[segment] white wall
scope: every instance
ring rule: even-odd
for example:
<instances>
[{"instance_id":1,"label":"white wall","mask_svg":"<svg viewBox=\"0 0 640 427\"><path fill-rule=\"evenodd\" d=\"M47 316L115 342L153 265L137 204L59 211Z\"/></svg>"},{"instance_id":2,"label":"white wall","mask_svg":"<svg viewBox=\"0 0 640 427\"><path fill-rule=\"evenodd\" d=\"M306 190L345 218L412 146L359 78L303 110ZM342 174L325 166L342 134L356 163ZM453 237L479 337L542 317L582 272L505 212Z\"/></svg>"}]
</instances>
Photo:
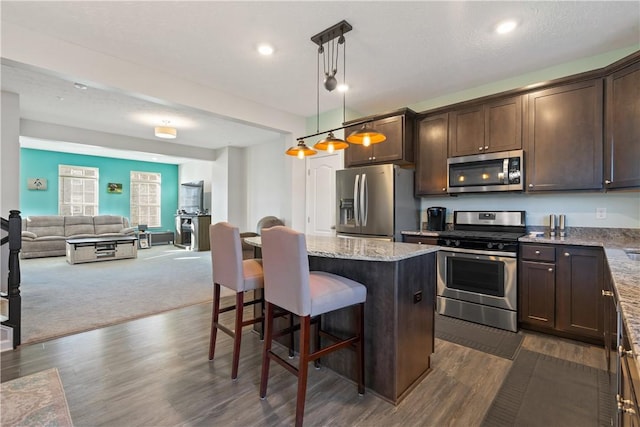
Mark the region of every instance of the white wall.
<instances>
[{"instance_id":1,"label":"white wall","mask_svg":"<svg viewBox=\"0 0 640 427\"><path fill-rule=\"evenodd\" d=\"M0 136L0 217L8 219L10 210L19 209L19 163L20 155L19 148L20 112L19 95L3 91L0 94L1 129ZM8 276L8 244L0 246L0 286L2 290L6 290ZM6 235L3 231L2 236Z\"/></svg>"},{"instance_id":2,"label":"white wall","mask_svg":"<svg viewBox=\"0 0 640 427\"><path fill-rule=\"evenodd\" d=\"M246 174L247 226L246 231L256 231L257 222L263 217L271 215L282 219L287 223L291 223L291 217L285 210L285 200L288 196L285 190L286 181L285 160L283 145L283 138L269 143L246 148Z\"/></svg>"}]
</instances>

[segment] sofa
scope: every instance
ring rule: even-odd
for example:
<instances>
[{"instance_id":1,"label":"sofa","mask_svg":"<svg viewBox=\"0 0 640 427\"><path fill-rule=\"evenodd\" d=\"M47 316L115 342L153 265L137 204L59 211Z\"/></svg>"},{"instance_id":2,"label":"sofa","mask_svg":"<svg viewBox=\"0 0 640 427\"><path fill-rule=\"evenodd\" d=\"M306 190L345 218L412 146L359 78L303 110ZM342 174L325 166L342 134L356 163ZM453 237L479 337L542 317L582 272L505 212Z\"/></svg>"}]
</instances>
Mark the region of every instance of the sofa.
<instances>
[{"instance_id":1,"label":"sofa","mask_svg":"<svg viewBox=\"0 0 640 427\"><path fill-rule=\"evenodd\" d=\"M115 215L99 215L95 216L29 216L22 219L22 239L21 259L56 256L63 256L66 252L66 239L79 238L135 236L135 228L129 226L129 222L127 218Z\"/></svg>"}]
</instances>

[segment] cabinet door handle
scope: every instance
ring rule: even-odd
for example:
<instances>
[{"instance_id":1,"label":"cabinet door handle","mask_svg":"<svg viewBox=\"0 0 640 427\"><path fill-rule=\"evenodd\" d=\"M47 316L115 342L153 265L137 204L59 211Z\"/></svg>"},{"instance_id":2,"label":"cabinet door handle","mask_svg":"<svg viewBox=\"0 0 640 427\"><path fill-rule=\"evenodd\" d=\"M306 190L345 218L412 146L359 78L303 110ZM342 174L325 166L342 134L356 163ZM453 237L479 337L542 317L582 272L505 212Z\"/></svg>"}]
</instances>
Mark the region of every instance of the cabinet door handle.
<instances>
[{"instance_id":1,"label":"cabinet door handle","mask_svg":"<svg viewBox=\"0 0 640 427\"><path fill-rule=\"evenodd\" d=\"M607 185L612 183L613 182L609 180L605 180L605 184L607 184Z\"/></svg>"},{"instance_id":2,"label":"cabinet door handle","mask_svg":"<svg viewBox=\"0 0 640 427\"><path fill-rule=\"evenodd\" d=\"M478 151L482 151L483 149L483 147L481 146L477 148L480 150Z\"/></svg>"},{"instance_id":3,"label":"cabinet door handle","mask_svg":"<svg viewBox=\"0 0 640 427\"><path fill-rule=\"evenodd\" d=\"M537 249L535 252L536 255L539 255L540 253L539 249L538 251Z\"/></svg>"},{"instance_id":4,"label":"cabinet door handle","mask_svg":"<svg viewBox=\"0 0 640 427\"><path fill-rule=\"evenodd\" d=\"M443 187L442 190L444 193L446 190L446 188Z\"/></svg>"},{"instance_id":5,"label":"cabinet door handle","mask_svg":"<svg viewBox=\"0 0 640 427\"><path fill-rule=\"evenodd\" d=\"M565 252L564 255L565 257L569 257L570 255L570 253L569 252Z\"/></svg>"},{"instance_id":6,"label":"cabinet door handle","mask_svg":"<svg viewBox=\"0 0 640 427\"><path fill-rule=\"evenodd\" d=\"M373 158L372 156L372 160L376 160L376 159L375 155Z\"/></svg>"},{"instance_id":7,"label":"cabinet door handle","mask_svg":"<svg viewBox=\"0 0 640 427\"><path fill-rule=\"evenodd\" d=\"M613 297L614 295L615 294L611 291L606 290L602 290L602 296L604 296Z\"/></svg>"},{"instance_id":8,"label":"cabinet door handle","mask_svg":"<svg viewBox=\"0 0 640 427\"><path fill-rule=\"evenodd\" d=\"M553 268L548 268L549 273L550 272L553 272Z\"/></svg>"},{"instance_id":9,"label":"cabinet door handle","mask_svg":"<svg viewBox=\"0 0 640 427\"><path fill-rule=\"evenodd\" d=\"M533 188L534 186L534 184L529 184L528 186L529 188Z\"/></svg>"},{"instance_id":10,"label":"cabinet door handle","mask_svg":"<svg viewBox=\"0 0 640 427\"><path fill-rule=\"evenodd\" d=\"M490 146L484 146L484 148L486 151L489 147Z\"/></svg>"},{"instance_id":11,"label":"cabinet door handle","mask_svg":"<svg viewBox=\"0 0 640 427\"><path fill-rule=\"evenodd\" d=\"M631 350L625 350L625 349L621 344L618 348L618 354L622 357L633 357L634 355L633 351Z\"/></svg>"}]
</instances>

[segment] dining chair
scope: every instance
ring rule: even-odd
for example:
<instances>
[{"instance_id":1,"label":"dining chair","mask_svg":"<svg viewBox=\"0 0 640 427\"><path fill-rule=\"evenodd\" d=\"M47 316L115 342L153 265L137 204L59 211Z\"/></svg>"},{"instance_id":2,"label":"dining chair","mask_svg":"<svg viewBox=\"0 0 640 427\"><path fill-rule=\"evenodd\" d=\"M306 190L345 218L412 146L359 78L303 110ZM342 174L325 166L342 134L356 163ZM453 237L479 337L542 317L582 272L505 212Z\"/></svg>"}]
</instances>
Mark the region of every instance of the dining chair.
<instances>
[{"instance_id":1,"label":"dining chair","mask_svg":"<svg viewBox=\"0 0 640 427\"><path fill-rule=\"evenodd\" d=\"M367 291L365 286L348 278L326 272L310 272L305 238L303 234L282 225L262 230L262 254L265 285L265 332L260 389L260 396L263 400L266 395L270 362L275 361L297 377L296 426L301 426L303 421L307 382L308 364L331 352L349 347L356 351L356 375L358 394L364 394L364 356L363 347L364 325L364 307ZM272 341L283 333L274 333L274 317L275 307L286 310L298 316L300 321L299 350L299 364L297 368L272 351ZM311 320L323 314L351 306L354 308L356 322L354 335L346 339L341 339L316 328L314 351L310 352L311 330ZM320 333L334 343L320 349Z\"/></svg>"},{"instance_id":2,"label":"dining chair","mask_svg":"<svg viewBox=\"0 0 640 427\"><path fill-rule=\"evenodd\" d=\"M232 380L237 380L242 333L242 327L264 321L262 315L248 320L243 319L244 307L263 302L259 297L247 302L244 301L245 292L263 288L263 271L260 259L242 259L242 246L239 229L226 222L219 222L209 226L214 291L209 352L209 361L214 359L217 331L221 330L233 338ZM220 308L221 285L235 292L235 305ZM219 314L235 310L235 324L234 331L219 323Z\"/></svg>"}]
</instances>

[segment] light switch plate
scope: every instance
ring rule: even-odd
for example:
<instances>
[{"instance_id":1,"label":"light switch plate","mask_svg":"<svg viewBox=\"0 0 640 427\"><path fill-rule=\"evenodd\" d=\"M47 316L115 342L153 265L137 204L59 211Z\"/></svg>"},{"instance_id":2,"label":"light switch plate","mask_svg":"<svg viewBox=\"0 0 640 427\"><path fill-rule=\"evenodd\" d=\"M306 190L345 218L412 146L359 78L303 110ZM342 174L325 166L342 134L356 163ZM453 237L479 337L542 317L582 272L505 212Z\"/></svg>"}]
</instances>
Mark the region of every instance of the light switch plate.
<instances>
[{"instance_id":1,"label":"light switch plate","mask_svg":"<svg viewBox=\"0 0 640 427\"><path fill-rule=\"evenodd\" d=\"M606 219L607 215L606 208L596 208L596 219Z\"/></svg>"}]
</instances>

